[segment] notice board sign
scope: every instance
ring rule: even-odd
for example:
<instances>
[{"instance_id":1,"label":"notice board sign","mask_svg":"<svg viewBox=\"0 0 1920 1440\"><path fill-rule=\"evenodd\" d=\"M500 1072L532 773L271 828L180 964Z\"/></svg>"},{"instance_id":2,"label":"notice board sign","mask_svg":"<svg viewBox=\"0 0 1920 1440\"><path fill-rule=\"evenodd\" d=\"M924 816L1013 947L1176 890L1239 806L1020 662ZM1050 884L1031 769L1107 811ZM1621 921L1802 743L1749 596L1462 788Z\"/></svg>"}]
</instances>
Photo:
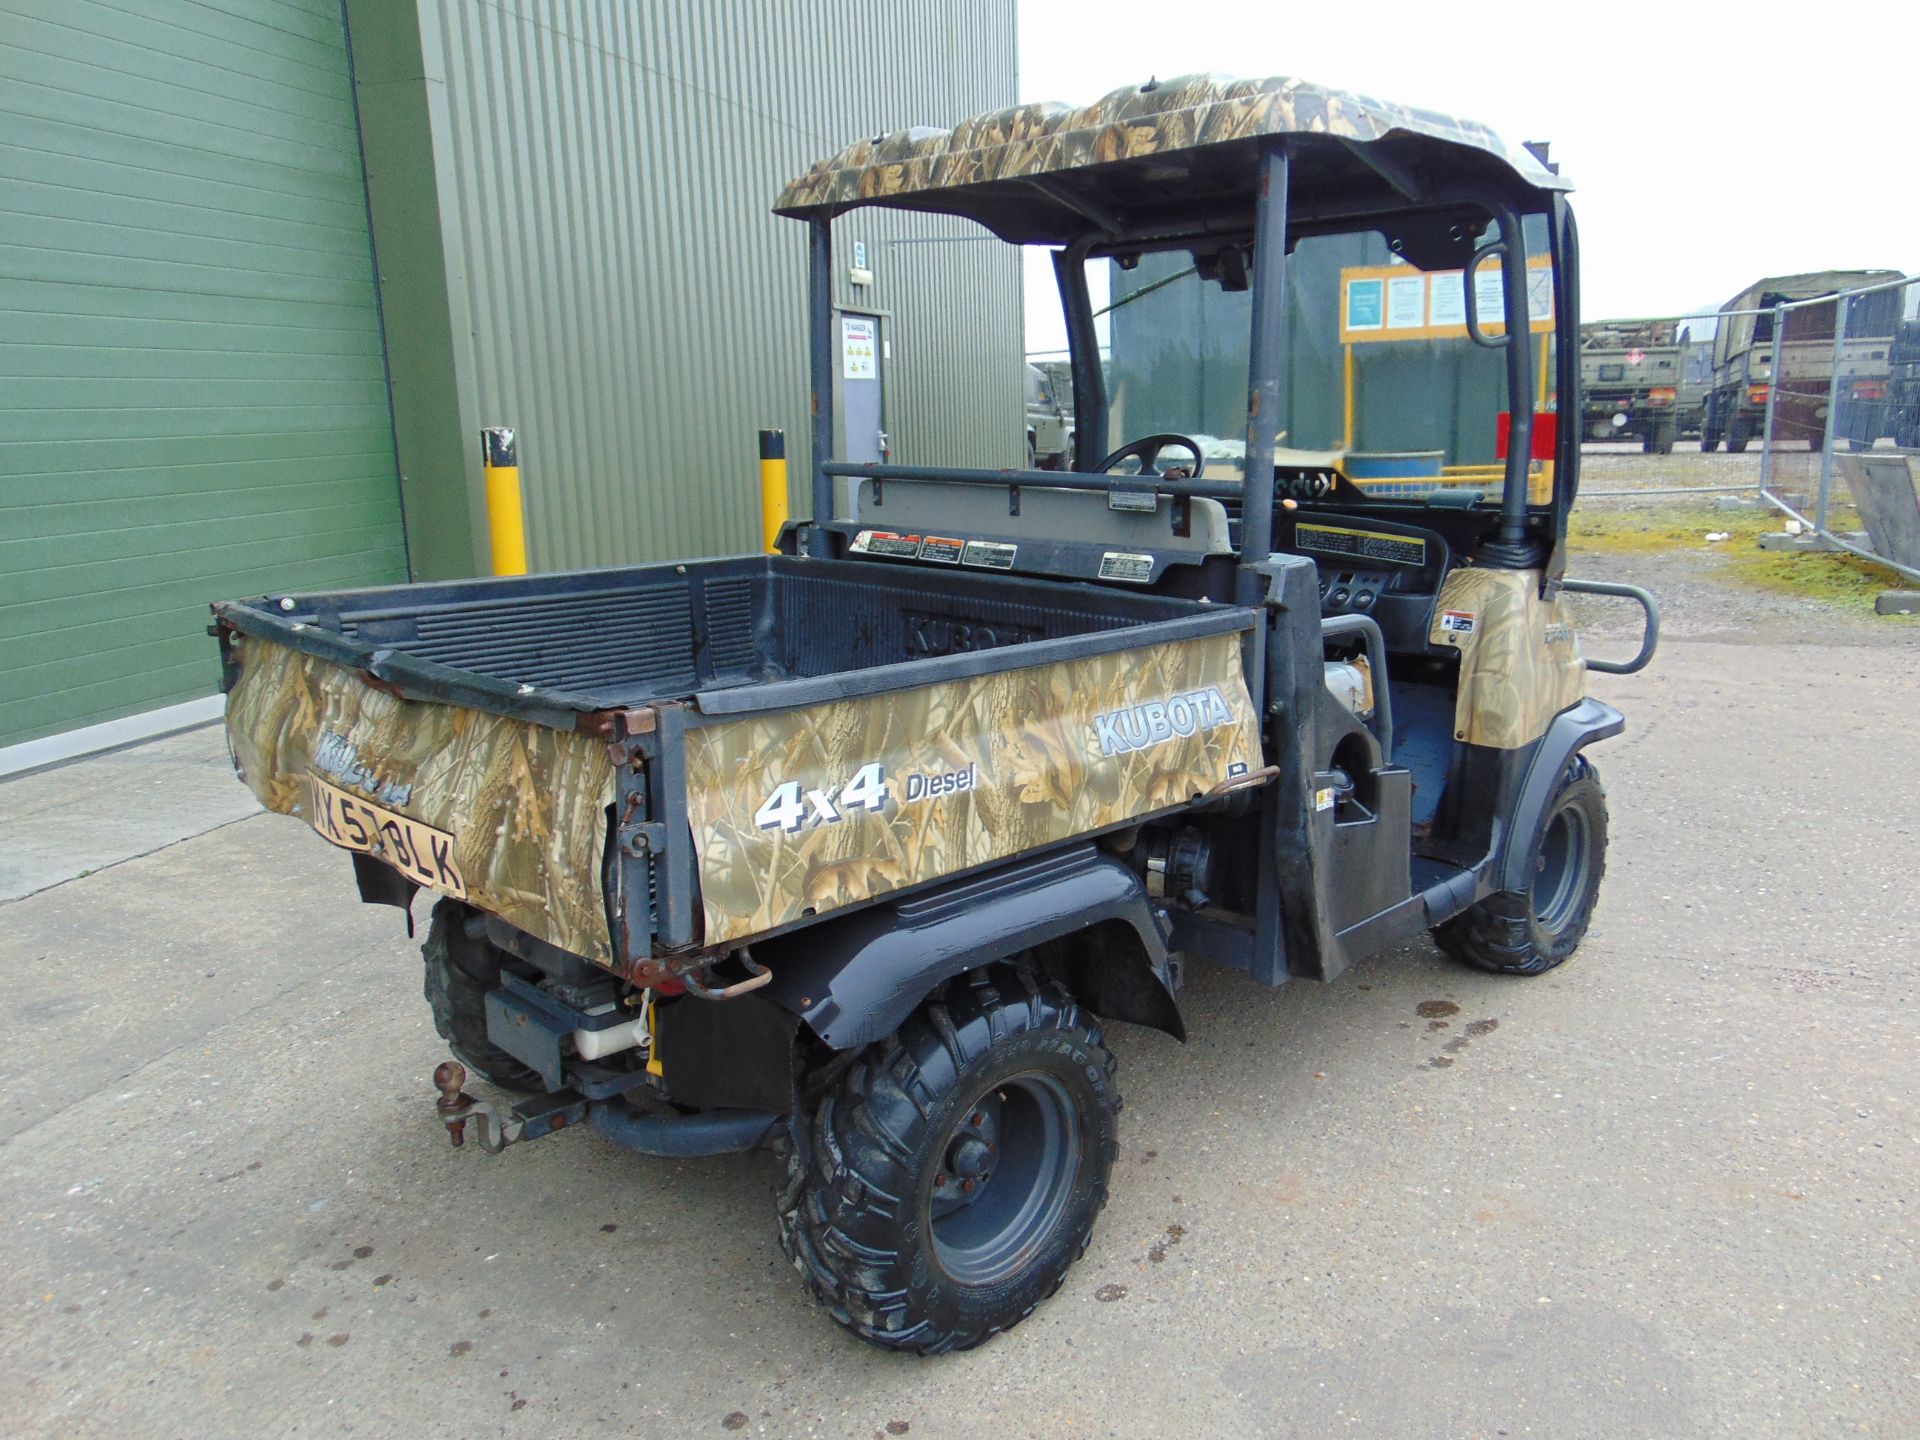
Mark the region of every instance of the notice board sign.
<instances>
[{"instance_id":1,"label":"notice board sign","mask_svg":"<svg viewBox=\"0 0 1920 1440\"><path fill-rule=\"evenodd\" d=\"M1407 265L1345 267L1340 274L1340 340L1345 344L1391 341L1456 339L1467 337L1463 270L1424 272ZM1475 273L1476 309L1483 333L1493 335L1504 332L1504 295L1500 262L1489 260ZM1529 314L1533 333L1549 333L1553 325L1553 280L1550 256L1529 257L1528 272Z\"/></svg>"},{"instance_id":2,"label":"notice board sign","mask_svg":"<svg viewBox=\"0 0 1920 1440\"><path fill-rule=\"evenodd\" d=\"M850 380L875 379L878 375L878 321L872 316L844 315L841 319L841 330L843 365L843 378Z\"/></svg>"}]
</instances>

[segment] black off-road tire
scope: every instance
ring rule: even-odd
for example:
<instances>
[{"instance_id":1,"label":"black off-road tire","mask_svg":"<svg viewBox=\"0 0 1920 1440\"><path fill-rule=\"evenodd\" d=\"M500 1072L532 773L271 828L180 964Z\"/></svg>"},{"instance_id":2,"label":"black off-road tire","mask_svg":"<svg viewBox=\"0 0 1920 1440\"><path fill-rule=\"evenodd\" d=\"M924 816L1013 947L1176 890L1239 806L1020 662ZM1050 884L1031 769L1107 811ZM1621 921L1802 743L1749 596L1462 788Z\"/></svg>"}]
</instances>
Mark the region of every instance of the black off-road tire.
<instances>
[{"instance_id":1,"label":"black off-road tire","mask_svg":"<svg viewBox=\"0 0 1920 1440\"><path fill-rule=\"evenodd\" d=\"M879 1347L927 1354L971 1348L1018 1323L1061 1287L1068 1269L1087 1249L1095 1219L1106 1202L1120 1102L1114 1080L1115 1063L1097 1022L1059 987L1013 965L997 965L954 980L911 1016L897 1034L866 1049L821 1101L810 1122L810 1160L793 1153L778 1207L783 1249L820 1303L846 1328ZM984 1145L990 1168L971 1199L955 1195L963 1165L979 1162ZM1002 1234L992 1229L1008 1211L1015 1217Z\"/></svg>"},{"instance_id":2,"label":"black off-road tire","mask_svg":"<svg viewBox=\"0 0 1920 1440\"><path fill-rule=\"evenodd\" d=\"M1737 416L1731 421L1726 438L1726 447L1729 454L1743 453L1746 449L1753 432L1752 423L1745 417Z\"/></svg>"},{"instance_id":3,"label":"black off-road tire","mask_svg":"<svg viewBox=\"0 0 1920 1440\"><path fill-rule=\"evenodd\" d=\"M489 1041L484 996L499 985L506 955L483 938L469 937L464 926L472 911L459 901L444 897L435 904L422 954L424 961L424 994L432 1010L436 1030L469 1071L507 1090L532 1092L546 1089L540 1075Z\"/></svg>"},{"instance_id":4,"label":"black off-road tire","mask_svg":"<svg viewBox=\"0 0 1920 1440\"><path fill-rule=\"evenodd\" d=\"M1571 957L1588 929L1604 872L1608 822L1605 794L1596 770L1581 756L1571 762L1529 848L1535 881L1527 892L1497 892L1437 927L1433 933L1439 946L1455 959L1491 973L1521 976L1541 975Z\"/></svg>"}]
</instances>

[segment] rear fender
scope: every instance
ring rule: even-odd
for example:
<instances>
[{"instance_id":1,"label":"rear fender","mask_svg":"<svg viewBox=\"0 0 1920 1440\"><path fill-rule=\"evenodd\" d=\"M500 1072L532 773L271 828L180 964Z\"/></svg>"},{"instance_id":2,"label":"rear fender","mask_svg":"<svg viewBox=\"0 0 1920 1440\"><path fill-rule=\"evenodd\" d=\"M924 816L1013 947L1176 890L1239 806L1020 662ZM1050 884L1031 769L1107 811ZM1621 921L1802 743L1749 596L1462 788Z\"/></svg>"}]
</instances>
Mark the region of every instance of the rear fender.
<instances>
[{"instance_id":1,"label":"rear fender","mask_svg":"<svg viewBox=\"0 0 1920 1440\"><path fill-rule=\"evenodd\" d=\"M972 968L1046 946L1095 928L1105 941L1090 959L1044 964L1097 1013L1182 1034L1169 968L1167 927L1150 903L1141 876L1116 858L1086 844L1024 861L893 904L870 907L843 919L823 921L754 948L775 977L762 993L797 1016L829 1047L845 1052L892 1034L937 985ZM1085 978L1102 956L1127 973ZM1130 943L1113 943L1116 928Z\"/></svg>"}]
</instances>

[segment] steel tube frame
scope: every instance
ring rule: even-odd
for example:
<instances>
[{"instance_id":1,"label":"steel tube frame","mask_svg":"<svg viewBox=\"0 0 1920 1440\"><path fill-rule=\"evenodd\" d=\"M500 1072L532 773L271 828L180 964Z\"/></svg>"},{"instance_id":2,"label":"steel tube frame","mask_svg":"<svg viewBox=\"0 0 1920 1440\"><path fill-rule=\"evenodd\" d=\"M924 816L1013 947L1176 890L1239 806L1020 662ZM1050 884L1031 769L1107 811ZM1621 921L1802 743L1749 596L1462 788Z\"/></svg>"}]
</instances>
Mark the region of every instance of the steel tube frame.
<instances>
[{"instance_id":1,"label":"steel tube frame","mask_svg":"<svg viewBox=\"0 0 1920 1440\"><path fill-rule=\"evenodd\" d=\"M1074 470L1091 473L1108 452L1108 409L1104 375L1100 364L1096 324L1086 280L1085 265L1094 240L1087 237L1054 254L1053 261L1066 327L1075 406L1075 442L1072 463Z\"/></svg>"},{"instance_id":2,"label":"steel tube frame","mask_svg":"<svg viewBox=\"0 0 1920 1440\"><path fill-rule=\"evenodd\" d=\"M1246 456L1238 597L1242 603L1255 603L1264 591L1264 579L1255 571L1271 554L1275 494L1274 475L1277 424L1280 416L1281 376L1288 355L1286 266L1290 153L1284 141L1269 148L1262 158L1256 214Z\"/></svg>"},{"instance_id":3,"label":"steel tube frame","mask_svg":"<svg viewBox=\"0 0 1920 1440\"><path fill-rule=\"evenodd\" d=\"M1770 492L1772 479L1776 409L1783 348L1787 305L1783 303L1773 307L1768 392L1763 422L1760 489L1763 494ZM1752 386L1752 363L1750 350L1746 366L1746 386ZM1730 417L1728 422L1730 437L1732 421Z\"/></svg>"},{"instance_id":4,"label":"steel tube frame","mask_svg":"<svg viewBox=\"0 0 1920 1440\"><path fill-rule=\"evenodd\" d=\"M1829 528L1830 497L1841 379L1842 358L1848 327L1848 313L1851 307L1851 300L1836 299L1834 332L1832 346L1832 373L1830 377L1827 410L1823 423L1824 439L1821 458L1815 522L1818 531L1825 534ZM1773 375L1777 383L1781 367L1777 357ZM1776 358L1780 352L1781 346L1776 343Z\"/></svg>"},{"instance_id":5,"label":"steel tube frame","mask_svg":"<svg viewBox=\"0 0 1920 1440\"><path fill-rule=\"evenodd\" d=\"M834 418L832 322L833 302L831 220L816 217L809 222L808 316L812 430L811 521L806 540L806 554L824 558L830 554L830 541L823 525L832 518L833 482L827 468L833 457Z\"/></svg>"},{"instance_id":6,"label":"steel tube frame","mask_svg":"<svg viewBox=\"0 0 1920 1440\"><path fill-rule=\"evenodd\" d=\"M1506 317L1504 326L1509 406L1509 439L1499 532L1500 544L1518 549L1525 547L1532 445L1534 390L1532 360L1532 322L1529 305L1529 266L1523 222L1511 204L1503 201L1494 210L1503 248L1502 277Z\"/></svg>"}]
</instances>

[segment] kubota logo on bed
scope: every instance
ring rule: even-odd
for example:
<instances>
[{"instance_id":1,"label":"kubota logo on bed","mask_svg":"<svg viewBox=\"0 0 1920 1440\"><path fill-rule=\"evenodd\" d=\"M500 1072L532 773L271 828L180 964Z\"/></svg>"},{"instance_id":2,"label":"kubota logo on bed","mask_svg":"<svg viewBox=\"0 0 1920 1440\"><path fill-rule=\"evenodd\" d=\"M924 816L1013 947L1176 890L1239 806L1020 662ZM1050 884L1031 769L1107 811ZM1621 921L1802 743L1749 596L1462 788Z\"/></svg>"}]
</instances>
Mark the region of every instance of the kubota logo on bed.
<instances>
[{"instance_id":1,"label":"kubota logo on bed","mask_svg":"<svg viewBox=\"0 0 1920 1440\"><path fill-rule=\"evenodd\" d=\"M1209 687L1172 696L1169 700L1139 703L1097 715L1093 723L1102 754L1107 756L1143 750L1175 738L1233 723L1233 713L1216 687Z\"/></svg>"},{"instance_id":2,"label":"kubota logo on bed","mask_svg":"<svg viewBox=\"0 0 1920 1440\"><path fill-rule=\"evenodd\" d=\"M411 797L413 785L379 775L362 762L358 749L342 735L329 730L322 730L312 760L314 767L332 776L343 784L363 789L377 799L396 805L406 805Z\"/></svg>"}]
</instances>

